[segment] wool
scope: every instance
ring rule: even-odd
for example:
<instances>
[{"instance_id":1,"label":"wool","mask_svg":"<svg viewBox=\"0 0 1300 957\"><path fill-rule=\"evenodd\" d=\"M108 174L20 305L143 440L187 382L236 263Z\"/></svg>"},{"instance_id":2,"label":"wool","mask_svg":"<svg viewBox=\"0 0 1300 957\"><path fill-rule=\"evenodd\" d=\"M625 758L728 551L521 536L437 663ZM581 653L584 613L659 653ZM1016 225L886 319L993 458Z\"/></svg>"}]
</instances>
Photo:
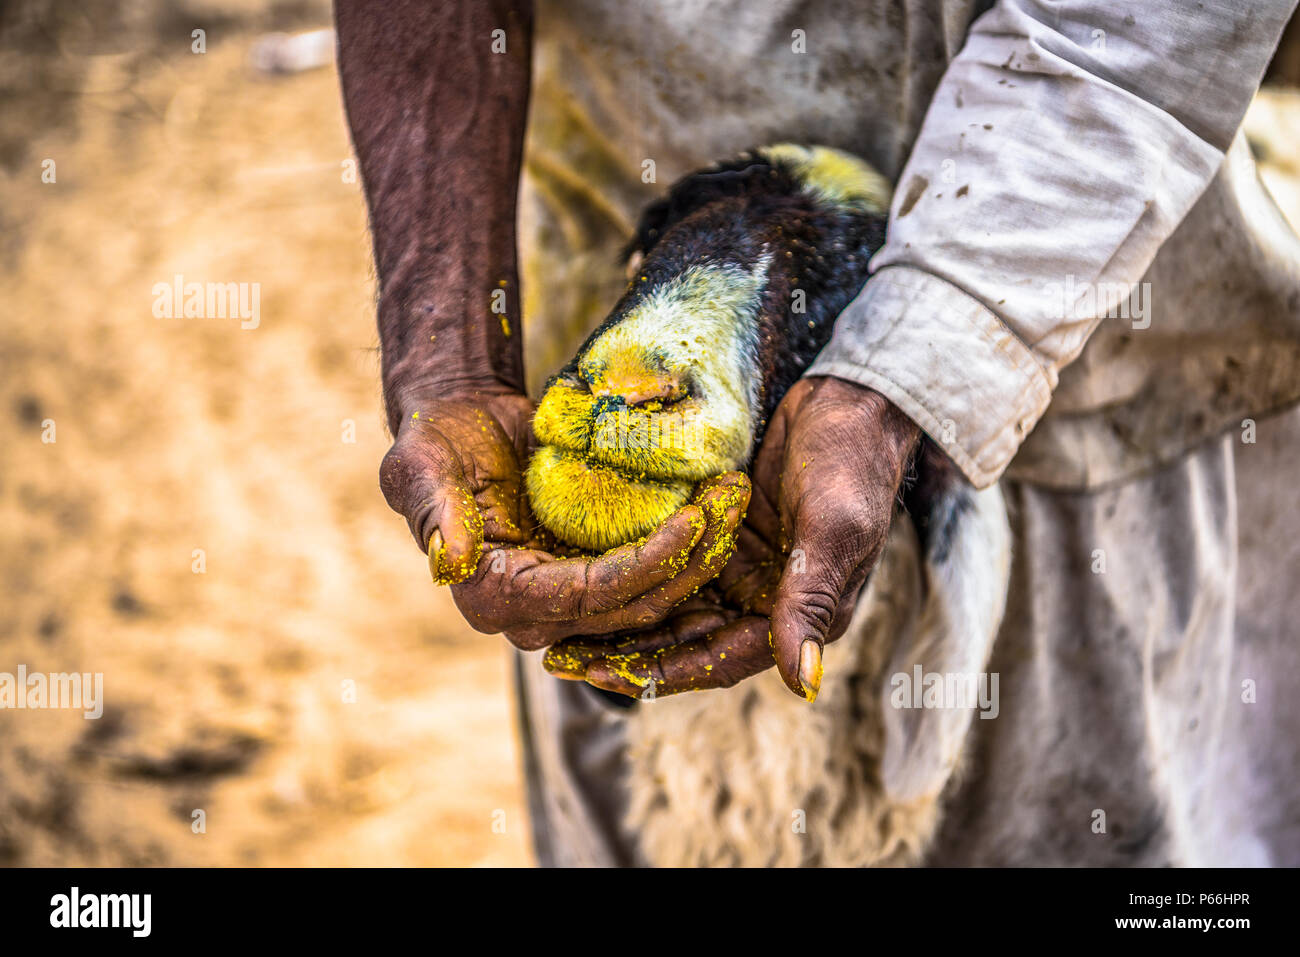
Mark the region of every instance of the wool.
<instances>
[{"instance_id":1,"label":"wool","mask_svg":"<svg viewBox=\"0 0 1300 957\"><path fill-rule=\"evenodd\" d=\"M971 709L899 710L890 703L890 677L919 663L926 672L978 671L986 666L1003 612L1010 568L1010 531L1000 490L995 487L971 495L968 525L937 564L919 541L914 524L900 511L844 637L825 648L825 677L814 705L793 697L773 669L732 688L640 702L628 718L627 832L635 835L644 862L659 866L908 866L920 861L940 822L944 792L960 778L963 747L974 715Z\"/></svg>"},{"instance_id":2,"label":"wool","mask_svg":"<svg viewBox=\"0 0 1300 957\"><path fill-rule=\"evenodd\" d=\"M687 502L693 487L690 482L667 482L633 476L623 470L602 466L580 455L547 446L537 451L526 474L526 487L535 513L568 544L590 551L602 551L646 535Z\"/></svg>"},{"instance_id":3,"label":"wool","mask_svg":"<svg viewBox=\"0 0 1300 957\"><path fill-rule=\"evenodd\" d=\"M642 702L628 720L628 832L634 834L646 863L658 866L830 866L905 865L917 861L938 821L938 795L926 795L907 803L888 800L878 774L885 745L880 700L882 672L894 639L913 628L921 584L915 533L908 522L898 522L846 635L825 649L825 678L815 705L794 697L772 670L732 688Z\"/></svg>"}]
</instances>

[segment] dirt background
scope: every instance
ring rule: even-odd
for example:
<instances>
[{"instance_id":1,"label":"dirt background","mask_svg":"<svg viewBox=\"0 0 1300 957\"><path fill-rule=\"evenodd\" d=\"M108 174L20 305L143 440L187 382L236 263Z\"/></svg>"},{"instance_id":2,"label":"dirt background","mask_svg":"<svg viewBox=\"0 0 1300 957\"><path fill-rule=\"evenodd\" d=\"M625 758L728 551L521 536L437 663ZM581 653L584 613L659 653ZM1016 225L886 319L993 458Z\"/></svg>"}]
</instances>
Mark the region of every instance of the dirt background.
<instances>
[{"instance_id":1,"label":"dirt background","mask_svg":"<svg viewBox=\"0 0 1300 957\"><path fill-rule=\"evenodd\" d=\"M333 68L275 77L251 69L248 52L264 32L328 26L328 4L314 1L48 2L8 4L0 14L0 635L0 670L104 672L106 705L98 722L67 711L0 711L0 864L520 865L531 863L503 641L467 629L446 592L435 589L402 521L388 511L376 486L377 465L387 445L380 403L369 247L360 188L345 175L349 147ZM1248 121L1271 189L1300 224L1300 106L1294 93L1263 96ZM243 331L235 319L154 319L152 287L180 273L189 281L260 282L261 326ZM191 52L194 28L206 29L206 53ZM56 183L41 182L44 160L55 160ZM194 810L205 812L206 833L193 833Z\"/></svg>"},{"instance_id":2,"label":"dirt background","mask_svg":"<svg viewBox=\"0 0 1300 957\"><path fill-rule=\"evenodd\" d=\"M370 255L360 186L344 181L350 149L333 68L285 76L260 76L247 65L250 47L262 31L329 25L326 3L122 4L116 15L90 16L79 3L43 5L39 17L9 21L0 64L0 283L5 307L0 329L0 670L104 672L106 712L98 722L60 711L0 711L0 864L527 864L530 860L503 640L470 631L446 592L435 588L403 521L388 510L377 487L377 466L388 444L380 403ZM261 283L261 326L243 331L235 319L154 319L152 286L179 273L189 280ZM194 26L207 29L207 53L191 53ZM46 158L56 160L56 184L40 181ZM206 812L206 834L192 833L193 809ZM194 549L205 551L206 572L194 573ZM55 443L41 442L46 419L55 422ZM344 702L343 681L355 681L356 703Z\"/></svg>"}]
</instances>

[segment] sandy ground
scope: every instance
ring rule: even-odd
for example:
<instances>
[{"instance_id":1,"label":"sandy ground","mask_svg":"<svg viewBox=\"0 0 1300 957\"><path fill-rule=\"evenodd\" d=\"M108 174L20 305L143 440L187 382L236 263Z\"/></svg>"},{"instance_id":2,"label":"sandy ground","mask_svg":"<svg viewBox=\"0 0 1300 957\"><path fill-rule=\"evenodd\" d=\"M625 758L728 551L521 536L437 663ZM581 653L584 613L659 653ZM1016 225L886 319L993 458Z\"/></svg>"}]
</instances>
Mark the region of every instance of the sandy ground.
<instances>
[{"instance_id":1,"label":"sandy ground","mask_svg":"<svg viewBox=\"0 0 1300 957\"><path fill-rule=\"evenodd\" d=\"M0 711L0 864L524 864L530 861L504 643L465 627L446 591L436 590L403 522L388 510L377 488L377 466L387 444L380 403L368 240L360 188L343 177L350 150L332 68L288 77L260 77L245 65L254 33L233 27L210 30L206 54L191 54L188 25L146 55L107 52L80 58L85 72L50 70L63 95L8 102L0 220L0 281L6 309L0 324L0 670L103 672L106 710L98 722L67 711ZM246 330L234 319L155 319L153 286L178 274L188 281L260 282L260 325ZM40 181L44 159L55 160L56 183ZM205 811L206 833L194 833L194 810ZM355 682L355 703L345 702L344 681ZM298 18L328 23L325 8Z\"/></svg>"},{"instance_id":2,"label":"sandy ground","mask_svg":"<svg viewBox=\"0 0 1300 957\"><path fill-rule=\"evenodd\" d=\"M388 511L376 486L377 464L387 445L379 399L368 241L359 187L344 176L349 147L332 69L274 78L253 74L245 60L258 31L280 26L302 29L329 22L322 3L245 3L164 5L168 16L135 24L132 44L74 23L51 55L38 37L9 37L0 64L0 282L6 311L0 322L0 670L103 672L107 707L98 722L69 711L0 711L0 864L524 864L530 861L503 641L469 631L446 593L434 588L401 520ZM260 324L244 330L235 319L155 319L153 288L179 274L188 281L260 283ZM1259 103L1251 119L1275 194L1300 223L1300 105L1290 93ZM194 22L211 23L206 54L189 51ZM55 183L40 180L46 159L55 161ZM50 2L75 20L79 4ZM195 810L204 811L205 832L194 833Z\"/></svg>"}]
</instances>

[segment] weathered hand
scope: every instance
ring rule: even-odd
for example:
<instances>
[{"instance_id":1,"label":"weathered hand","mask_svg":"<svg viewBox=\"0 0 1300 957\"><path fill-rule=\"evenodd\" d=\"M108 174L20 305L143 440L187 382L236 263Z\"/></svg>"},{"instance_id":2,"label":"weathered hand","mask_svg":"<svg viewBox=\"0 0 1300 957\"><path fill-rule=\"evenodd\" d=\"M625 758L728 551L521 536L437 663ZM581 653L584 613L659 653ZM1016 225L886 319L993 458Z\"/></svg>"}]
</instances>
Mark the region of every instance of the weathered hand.
<instances>
[{"instance_id":1,"label":"weathered hand","mask_svg":"<svg viewBox=\"0 0 1300 957\"><path fill-rule=\"evenodd\" d=\"M408 402L395 442L380 465L380 485L391 508L406 518L414 538L428 557L434 581L448 585L463 581L475 572L484 539L522 544L529 538L521 523L521 458L527 454L533 405L525 396L513 393L493 394L475 393L464 398Z\"/></svg>"},{"instance_id":2,"label":"weathered hand","mask_svg":"<svg viewBox=\"0 0 1300 957\"><path fill-rule=\"evenodd\" d=\"M444 399L412 404L381 467L381 486L391 507L404 517L429 561L434 581L450 585L459 609L473 627L486 633L503 632L517 646L528 649L544 647L569 636L625 630L653 624L718 572L727 561L749 494L748 480L737 472L705 484L692 503L679 510L647 539L595 556L557 557L552 541L532 518L520 474L531 444L532 403L517 393L479 393L460 399Z\"/></svg>"},{"instance_id":3,"label":"weathered hand","mask_svg":"<svg viewBox=\"0 0 1300 957\"><path fill-rule=\"evenodd\" d=\"M919 436L919 429L879 393L843 380L818 377L800 380L781 401L753 465L755 495L740 535L739 549L714 586L680 607L661 629L611 639L566 642L549 650L545 666L559 677L581 678L598 687L638 697L653 680L655 696L732 685L775 664L789 689L811 701L820 687L822 647L845 632L859 591L884 546L898 489Z\"/></svg>"}]
</instances>

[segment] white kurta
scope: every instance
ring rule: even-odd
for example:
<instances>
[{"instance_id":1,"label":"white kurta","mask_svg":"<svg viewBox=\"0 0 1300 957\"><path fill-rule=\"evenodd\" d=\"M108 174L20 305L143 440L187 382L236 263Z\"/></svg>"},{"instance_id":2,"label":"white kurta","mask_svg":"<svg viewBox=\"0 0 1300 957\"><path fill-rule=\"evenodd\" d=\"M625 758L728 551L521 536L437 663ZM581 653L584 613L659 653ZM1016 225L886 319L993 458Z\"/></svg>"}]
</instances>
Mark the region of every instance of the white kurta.
<instances>
[{"instance_id":1,"label":"white kurta","mask_svg":"<svg viewBox=\"0 0 1300 957\"><path fill-rule=\"evenodd\" d=\"M1293 2L1141 5L1002 3L982 17L969 1L577 2L541 4L523 200L525 331L530 387L536 389L615 302L624 282L615 257L641 206L681 175L752 146L785 140L843 147L868 159L899 184L877 272L845 314L814 369L877 387L919 423L978 486L1005 474L1016 550L1009 610L989 668L1001 672L1002 718L974 724L966 777L953 785L933 860L976 863L1300 863L1296 716L1279 710L1300 688L1288 571L1295 518L1237 506L1237 479L1270 489L1278 470L1300 460L1282 435L1297 433L1294 414L1258 430L1273 454L1240 444L1242 419L1286 407L1300 397L1300 245L1259 186L1238 125ZM635 841L618 827L620 711L522 661L531 794L543 861L613 863L636 860ZM1109 841L1089 828L1095 808L1109 809ZM1101 320L1121 289L1129 317ZM1242 681L1258 682L1253 702L1243 701ZM1106 573L1092 573L1096 552L1106 553Z\"/></svg>"}]
</instances>

